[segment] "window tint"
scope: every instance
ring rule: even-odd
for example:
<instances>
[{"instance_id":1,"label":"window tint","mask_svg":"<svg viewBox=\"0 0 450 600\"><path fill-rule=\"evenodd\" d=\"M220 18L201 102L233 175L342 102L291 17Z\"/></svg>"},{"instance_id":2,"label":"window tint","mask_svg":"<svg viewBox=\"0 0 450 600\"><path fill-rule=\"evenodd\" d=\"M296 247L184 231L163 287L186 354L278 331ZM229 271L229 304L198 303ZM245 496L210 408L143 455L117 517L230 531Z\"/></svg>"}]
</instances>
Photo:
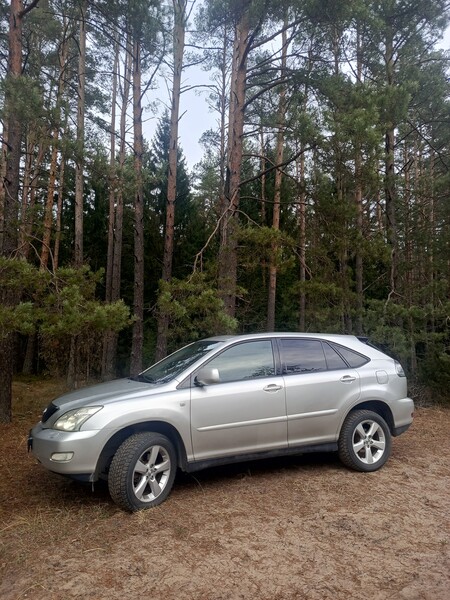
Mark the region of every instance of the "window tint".
<instances>
[{"instance_id":1,"label":"window tint","mask_svg":"<svg viewBox=\"0 0 450 600\"><path fill-rule=\"evenodd\" d=\"M208 366L209 367L218 369L221 382L237 381L270 376L275 375L274 356L273 358L272 344L270 340L257 341L242 343L232 347L224 351L218 356L209 361Z\"/></svg>"},{"instance_id":2,"label":"window tint","mask_svg":"<svg viewBox=\"0 0 450 600\"><path fill-rule=\"evenodd\" d=\"M333 344L333 348L335 348L338 353L343 357L350 367L356 368L365 364L370 361L368 358L354 351L342 346Z\"/></svg>"},{"instance_id":3,"label":"window tint","mask_svg":"<svg viewBox=\"0 0 450 600\"><path fill-rule=\"evenodd\" d=\"M327 367L321 342L317 340L297 339L281 339L280 342L283 370L283 374L297 374L321 371L325 371Z\"/></svg>"},{"instance_id":4,"label":"window tint","mask_svg":"<svg viewBox=\"0 0 450 600\"><path fill-rule=\"evenodd\" d=\"M327 343L323 343L323 349L325 354L327 365L329 370L337 369L348 368L347 364L339 354Z\"/></svg>"},{"instance_id":5,"label":"window tint","mask_svg":"<svg viewBox=\"0 0 450 600\"><path fill-rule=\"evenodd\" d=\"M191 344L182 348L165 358L161 361L150 367L134 379L151 383L165 383L170 381L178 376L186 369L196 361L220 343L221 342L210 340L202 340Z\"/></svg>"}]
</instances>

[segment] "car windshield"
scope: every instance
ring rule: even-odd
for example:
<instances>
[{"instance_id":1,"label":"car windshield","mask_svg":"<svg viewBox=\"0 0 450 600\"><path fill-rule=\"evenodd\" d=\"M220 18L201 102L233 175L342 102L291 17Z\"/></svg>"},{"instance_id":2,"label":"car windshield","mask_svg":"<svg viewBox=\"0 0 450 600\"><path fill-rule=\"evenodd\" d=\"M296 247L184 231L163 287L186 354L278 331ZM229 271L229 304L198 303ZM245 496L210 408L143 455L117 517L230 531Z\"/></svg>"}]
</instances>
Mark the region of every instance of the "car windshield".
<instances>
[{"instance_id":1,"label":"car windshield","mask_svg":"<svg viewBox=\"0 0 450 600\"><path fill-rule=\"evenodd\" d=\"M203 340L191 344L180 349L149 368L133 379L144 382L157 384L166 383L174 379L187 368L222 342L215 340Z\"/></svg>"}]
</instances>

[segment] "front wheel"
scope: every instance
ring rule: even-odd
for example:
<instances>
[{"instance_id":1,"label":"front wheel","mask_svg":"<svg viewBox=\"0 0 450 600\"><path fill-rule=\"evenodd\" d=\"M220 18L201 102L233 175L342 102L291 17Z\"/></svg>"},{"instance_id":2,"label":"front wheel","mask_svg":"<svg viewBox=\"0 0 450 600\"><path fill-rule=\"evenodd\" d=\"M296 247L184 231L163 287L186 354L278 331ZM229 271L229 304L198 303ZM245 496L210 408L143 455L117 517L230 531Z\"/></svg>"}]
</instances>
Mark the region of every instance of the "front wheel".
<instances>
[{"instance_id":1,"label":"front wheel","mask_svg":"<svg viewBox=\"0 0 450 600\"><path fill-rule=\"evenodd\" d=\"M176 453L173 445L167 437L161 434L152 432L136 433L124 441L115 454L111 463L108 478L108 486L111 497L120 507L133 512L158 505L164 501L170 493L175 477L177 465Z\"/></svg>"},{"instance_id":2,"label":"front wheel","mask_svg":"<svg viewBox=\"0 0 450 600\"><path fill-rule=\"evenodd\" d=\"M382 467L389 458L391 451L391 437L388 425L382 417L373 411L365 410L357 410L350 413L344 422L339 439L339 456L341 460L347 467L364 472L372 472Z\"/></svg>"}]
</instances>

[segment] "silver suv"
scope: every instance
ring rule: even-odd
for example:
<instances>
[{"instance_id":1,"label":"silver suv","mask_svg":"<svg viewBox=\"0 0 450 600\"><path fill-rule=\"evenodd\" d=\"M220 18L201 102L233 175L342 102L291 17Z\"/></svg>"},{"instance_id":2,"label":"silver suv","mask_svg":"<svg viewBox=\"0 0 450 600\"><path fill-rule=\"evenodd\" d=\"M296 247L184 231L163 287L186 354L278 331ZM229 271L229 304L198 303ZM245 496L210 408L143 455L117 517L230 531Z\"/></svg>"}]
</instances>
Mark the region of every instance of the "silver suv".
<instances>
[{"instance_id":1,"label":"silver suv","mask_svg":"<svg viewBox=\"0 0 450 600\"><path fill-rule=\"evenodd\" d=\"M391 438L407 430L413 419L413 401L407 397L407 380L400 364L368 343L353 336L293 333L268 333L254 335L213 337L185 346L135 377L110 382L69 393L55 400L45 409L41 421L30 432L29 445L34 455L47 469L77 479L92 482L107 478L111 496L120 507L133 511L161 504L169 495L178 468L190 472L215 465L288 454L298 454L315 451L338 451L343 464L359 471L375 471L385 463L391 453Z\"/></svg>"}]
</instances>

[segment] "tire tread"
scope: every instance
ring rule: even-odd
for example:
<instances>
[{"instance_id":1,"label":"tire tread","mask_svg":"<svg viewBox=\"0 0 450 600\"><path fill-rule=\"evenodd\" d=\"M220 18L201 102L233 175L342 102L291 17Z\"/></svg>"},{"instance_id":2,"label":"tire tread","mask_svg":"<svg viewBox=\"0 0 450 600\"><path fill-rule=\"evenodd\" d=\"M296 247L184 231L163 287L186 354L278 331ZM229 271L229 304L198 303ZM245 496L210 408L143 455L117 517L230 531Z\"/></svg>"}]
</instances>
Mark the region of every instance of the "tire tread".
<instances>
[{"instance_id":1,"label":"tire tread","mask_svg":"<svg viewBox=\"0 0 450 600\"><path fill-rule=\"evenodd\" d=\"M338 442L338 447L339 457L342 463L347 467L354 470L362 472L372 472L382 467L388 459L391 451L391 438L389 428L385 420L379 414L369 410L363 409L350 412L345 420L341 430ZM383 427L386 438L386 444L385 453L378 463L374 463L374 467L369 467L356 458L351 446L351 442L354 430L357 423L364 420L375 420Z\"/></svg>"},{"instance_id":2,"label":"tire tread","mask_svg":"<svg viewBox=\"0 0 450 600\"><path fill-rule=\"evenodd\" d=\"M170 440L161 434L154 432L140 432L132 435L126 439L118 449L112 460L109 471L108 478L108 486L110 495L114 502L121 508L128 511L135 512L139 510L152 507L157 505L164 501L170 492L175 477L176 467L176 456L174 448ZM164 445L171 456L171 470L170 479L160 496L151 502L143 503L138 504L131 491L128 480L130 466L136 458L137 451L143 450L145 445L149 446L153 444Z\"/></svg>"}]
</instances>

